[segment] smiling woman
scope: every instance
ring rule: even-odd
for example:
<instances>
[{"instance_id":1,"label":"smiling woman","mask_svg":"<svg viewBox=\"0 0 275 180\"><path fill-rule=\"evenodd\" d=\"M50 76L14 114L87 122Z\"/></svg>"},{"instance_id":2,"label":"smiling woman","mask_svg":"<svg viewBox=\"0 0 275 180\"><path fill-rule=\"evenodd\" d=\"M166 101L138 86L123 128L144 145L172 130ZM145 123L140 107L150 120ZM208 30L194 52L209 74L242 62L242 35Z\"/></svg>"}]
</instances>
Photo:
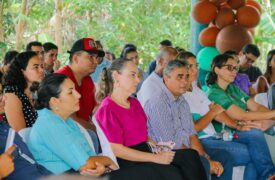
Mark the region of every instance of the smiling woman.
<instances>
[{"instance_id":1,"label":"smiling woman","mask_svg":"<svg viewBox=\"0 0 275 180\"><path fill-rule=\"evenodd\" d=\"M35 89L34 85L38 83L42 80L44 76L43 67L43 62L40 60L35 52L23 52L18 54L15 59L12 63L7 73L4 77L4 91L6 100L5 103L5 111L4 120L8 122L11 127L17 131L30 126L31 128L37 117L37 114L33 106L34 105L33 96L33 90Z\"/></svg>"}]
</instances>

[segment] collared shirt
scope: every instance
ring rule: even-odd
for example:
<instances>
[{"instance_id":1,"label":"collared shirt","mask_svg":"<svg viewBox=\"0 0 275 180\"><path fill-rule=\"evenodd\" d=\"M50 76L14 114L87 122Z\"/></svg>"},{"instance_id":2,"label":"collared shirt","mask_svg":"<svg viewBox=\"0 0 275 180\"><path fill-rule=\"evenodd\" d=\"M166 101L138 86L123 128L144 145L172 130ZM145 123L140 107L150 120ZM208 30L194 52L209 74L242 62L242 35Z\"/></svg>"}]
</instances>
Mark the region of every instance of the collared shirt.
<instances>
[{"instance_id":1,"label":"collared shirt","mask_svg":"<svg viewBox=\"0 0 275 180\"><path fill-rule=\"evenodd\" d=\"M111 64L111 62L105 58L104 58L101 64L98 64L96 68L95 72L90 75L93 81L93 82L97 83L99 81L100 75L102 71L104 68L108 68Z\"/></svg>"},{"instance_id":2,"label":"collared shirt","mask_svg":"<svg viewBox=\"0 0 275 180\"><path fill-rule=\"evenodd\" d=\"M174 149L180 149L183 143L186 147L190 147L190 136L196 134L189 106L186 100L181 95L177 100L167 88L163 82L160 87L159 86L160 91L156 93L145 103L144 108L146 114L148 119L147 120L148 132L151 138L152 138L156 141L168 141L173 140L176 144Z\"/></svg>"},{"instance_id":3,"label":"collared shirt","mask_svg":"<svg viewBox=\"0 0 275 180\"><path fill-rule=\"evenodd\" d=\"M222 89L218 84L214 83L215 84L210 85L209 91L207 93L209 99L220 105L226 110L230 108L233 104L237 106L245 111L247 110L247 102L250 98L249 96L242 91L236 86L233 83L229 84L226 90ZM217 123L217 125L215 125L215 128L217 132L220 132L222 129L221 123Z\"/></svg>"},{"instance_id":4,"label":"collared shirt","mask_svg":"<svg viewBox=\"0 0 275 180\"><path fill-rule=\"evenodd\" d=\"M160 88L162 83L162 79L156 72L152 72L148 78L144 81L140 89L137 94L137 97L143 107L147 100L151 98L155 93L159 93L161 91Z\"/></svg>"},{"instance_id":5,"label":"collared shirt","mask_svg":"<svg viewBox=\"0 0 275 180\"><path fill-rule=\"evenodd\" d=\"M36 122L33 126L29 137L28 146L31 151L37 162L45 167L51 171L55 174L59 174L69 170L73 168L76 172L82 166L86 164L86 162L90 156L94 156L96 155L89 144L84 136L81 132L78 126L75 121L70 118L70 117L65 121L48 109L44 107L44 109L38 111L38 118Z\"/></svg>"}]
</instances>

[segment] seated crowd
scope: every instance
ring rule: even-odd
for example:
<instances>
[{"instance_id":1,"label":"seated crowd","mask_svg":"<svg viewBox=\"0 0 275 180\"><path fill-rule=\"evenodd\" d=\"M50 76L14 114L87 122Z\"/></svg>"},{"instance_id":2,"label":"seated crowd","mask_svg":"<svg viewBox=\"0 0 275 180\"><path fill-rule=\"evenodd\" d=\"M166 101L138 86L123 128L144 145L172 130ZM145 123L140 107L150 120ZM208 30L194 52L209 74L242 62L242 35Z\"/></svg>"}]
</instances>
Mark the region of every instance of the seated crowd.
<instances>
[{"instance_id":1,"label":"seated crowd","mask_svg":"<svg viewBox=\"0 0 275 180\"><path fill-rule=\"evenodd\" d=\"M271 50L267 56L267 68L264 74L253 64L260 55L259 49L253 44L246 45L241 52L228 51L215 57L212 62L210 71L203 82L199 81L199 64L194 54L181 48L174 48L169 40L162 41L155 59L149 64L147 73L140 69L138 49L134 44L125 44L118 59L110 52L105 52L101 43L90 38L81 38L74 43L69 53L69 63L61 68L58 58L58 48L55 44L48 42L44 44L36 41L28 43L24 52L8 51L2 62L0 88L1 93L0 106L0 179L15 180L22 178L32 180L55 175L82 175L90 179L94 177L112 179L178 180L182 179L193 180L231 180L233 176L233 167L245 166L243 180L275 180L275 166L272 160L274 150L268 145L265 135L268 129L274 132L275 120L275 111L272 107L263 105L255 101L255 97L262 93L266 96L275 79L275 50ZM201 84L207 84L207 92L203 91ZM14 140L11 136L14 131ZM98 134L103 131L103 136Z\"/></svg>"}]
</instances>

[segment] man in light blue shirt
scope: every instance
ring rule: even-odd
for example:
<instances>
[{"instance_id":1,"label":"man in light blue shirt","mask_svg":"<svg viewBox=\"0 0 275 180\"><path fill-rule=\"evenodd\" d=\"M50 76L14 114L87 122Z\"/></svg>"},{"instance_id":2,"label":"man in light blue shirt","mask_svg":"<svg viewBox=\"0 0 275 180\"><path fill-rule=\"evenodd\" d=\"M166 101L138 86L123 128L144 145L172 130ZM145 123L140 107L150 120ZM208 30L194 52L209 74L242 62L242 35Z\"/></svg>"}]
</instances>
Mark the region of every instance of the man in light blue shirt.
<instances>
[{"instance_id":1,"label":"man in light blue shirt","mask_svg":"<svg viewBox=\"0 0 275 180\"><path fill-rule=\"evenodd\" d=\"M148 119L148 132L150 137L157 141L171 141L175 142L175 149L182 149L191 148L197 150L201 157L202 162L208 175L213 174L211 179L218 179L231 180L232 178L233 165L229 155L226 151L218 150L212 150L209 152L210 156L206 153L197 136L196 130L195 130L191 113L189 106L183 95L186 91L188 86L188 64L175 59L174 61L170 61L164 69L163 74L164 74L163 79L164 83L159 87L160 91L153 94L150 99L147 100L144 105L144 109Z\"/></svg>"},{"instance_id":2,"label":"man in light blue shirt","mask_svg":"<svg viewBox=\"0 0 275 180\"><path fill-rule=\"evenodd\" d=\"M163 48L159 53L156 58L157 64L155 71L150 74L150 75L143 83L140 90L139 91L138 90L137 97L143 107L145 103L153 94L154 94L160 91L160 84L162 84L162 80L163 70L167 63L175 59L178 54L177 50L171 47L165 47L167 48Z\"/></svg>"}]
</instances>

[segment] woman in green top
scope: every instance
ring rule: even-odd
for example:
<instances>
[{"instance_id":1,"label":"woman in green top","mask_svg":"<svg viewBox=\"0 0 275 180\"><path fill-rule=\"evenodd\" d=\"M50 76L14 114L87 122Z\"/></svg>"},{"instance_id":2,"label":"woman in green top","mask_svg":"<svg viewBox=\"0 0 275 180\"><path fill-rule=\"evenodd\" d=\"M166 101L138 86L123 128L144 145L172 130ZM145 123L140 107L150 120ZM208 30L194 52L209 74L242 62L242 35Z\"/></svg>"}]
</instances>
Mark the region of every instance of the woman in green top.
<instances>
[{"instance_id":1,"label":"woman in green top","mask_svg":"<svg viewBox=\"0 0 275 180\"><path fill-rule=\"evenodd\" d=\"M224 108L226 113L233 119L237 120L239 122L248 122L253 121L260 122L260 126L263 131L274 124L275 110L272 111L257 103L243 92L239 88L232 84L236 76L239 69L237 61L233 57L229 55L223 54L224 55L219 55L214 58L211 66L211 70L208 76L207 83L210 88L208 92L208 96L210 100L220 105ZM238 132L238 139L232 141L242 143L246 145L251 159L255 163L254 168L256 169L257 174L255 174L253 178L249 177L244 177L244 179L266 179L270 180L275 178L275 167L272 161L270 153L266 142L264 136L262 132L256 129L251 129L250 131L244 132ZM238 160L245 160L245 156L241 156ZM234 146L230 148L237 148ZM253 167L248 167L251 169ZM248 176L248 173L245 175ZM239 153L242 151L238 151Z\"/></svg>"},{"instance_id":2,"label":"woman in green top","mask_svg":"<svg viewBox=\"0 0 275 180\"><path fill-rule=\"evenodd\" d=\"M239 67L237 61L231 56L224 54L215 57L213 61L211 66L211 70L207 79L207 83L210 88L207 94L210 100L221 105L225 109L227 114L232 118L240 121L256 121L261 129L265 130L275 125L275 110L270 110L263 106L255 102L253 98L251 98L242 91L232 83L236 77Z\"/></svg>"}]
</instances>

